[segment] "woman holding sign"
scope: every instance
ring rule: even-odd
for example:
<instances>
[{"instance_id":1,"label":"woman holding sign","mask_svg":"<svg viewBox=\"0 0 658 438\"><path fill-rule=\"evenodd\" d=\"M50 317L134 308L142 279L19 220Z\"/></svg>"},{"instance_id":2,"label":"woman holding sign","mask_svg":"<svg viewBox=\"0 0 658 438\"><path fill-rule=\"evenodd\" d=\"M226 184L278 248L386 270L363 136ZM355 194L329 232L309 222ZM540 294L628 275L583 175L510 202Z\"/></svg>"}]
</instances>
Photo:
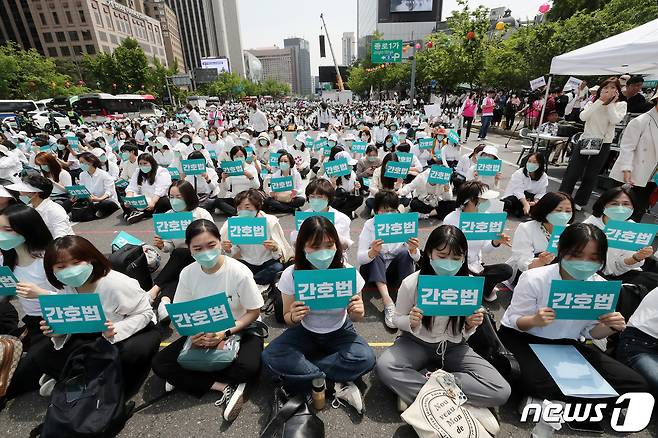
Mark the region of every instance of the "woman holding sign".
<instances>
[{"instance_id":1,"label":"woman holding sign","mask_svg":"<svg viewBox=\"0 0 658 438\"><path fill-rule=\"evenodd\" d=\"M83 171L80 175L80 184L84 186L90 194L89 199L79 201L75 199L73 201L77 210L76 215L79 217L92 218L105 218L119 209L118 197L116 191L114 178L104 170L100 168L102 164L100 160L92 153L86 152L78 156ZM78 210L87 210L87 214Z\"/></svg>"},{"instance_id":2,"label":"woman holding sign","mask_svg":"<svg viewBox=\"0 0 658 438\"><path fill-rule=\"evenodd\" d=\"M504 204L504 210L515 217L520 218L529 215L531 207L545 194L548 186L548 177L546 173L545 156L541 153L532 153L528 158L524 167L514 172L505 190L502 200Z\"/></svg>"},{"instance_id":3,"label":"woman holding sign","mask_svg":"<svg viewBox=\"0 0 658 438\"><path fill-rule=\"evenodd\" d=\"M453 374L468 399L467 407L491 434L495 434L499 427L494 415L486 408L495 407L505 404L511 392L510 386L494 367L472 350L466 341L483 321L482 309L478 309L466 316L435 316L425 315L419 304L419 278L425 276L435 280L435 276L446 277L470 277L467 260L468 244L465 235L457 228L450 225L442 225L432 231L428 238L424 253L419 261L420 271L408 276L402 283L398 292L394 321L401 334L395 341L394 345L385 351L377 362L377 373L380 380L399 397L400 408L411 404L427 380L422 370L438 367Z\"/></svg>"},{"instance_id":4,"label":"woman holding sign","mask_svg":"<svg viewBox=\"0 0 658 438\"><path fill-rule=\"evenodd\" d=\"M302 189L302 179L300 174L294 166L295 162L291 154L284 150L280 150L278 164L279 168L274 172L269 182L269 187L266 188L267 197L264 204L267 211L273 213L293 213L304 204L305 200ZM292 187L288 186L282 190L274 188L273 180L278 180L283 181L281 178L292 179Z\"/></svg>"},{"instance_id":5,"label":"woman holding sign","mask_svg":"<svg viewBox=\"0 0 658 438\"><path fill-rule=\"evenodd\" d=\"M187 370L178 363L178 358L184 346L188 340L188 336L183 336L159 352L153 360L152 364L154 373L166 381L166 389L169 391L175 387L199 398L210 390L223 393L218 404L226 404L223 415L225 420L232 421L238 416L243 404L243 395L247 382L257 380L260 369L263 340L244 330L259 318L261 307L264 303L250 270L245 266L232 258L221 255L221 239L219 230L213 222L206 220L196 220L187 227L185 241L193 257L196 261L182 270L174 300L175 304L188 302L219 294L226 294L230 307L230 312L235 322L234 326L225 331L213 332L201 332L190 337L193 348L202 349L221 349L226 345L225 341L233 335L241 334L239 351L233 362L224 370L208 372Z\"/></svg>"},{"instance_id":6,"label":"woman holding sign","mask_svg":"<svg viewBox=\"0 0 658 438\"><path fill-rule=\"evenodd\" d=\"M387 164L390 162L398 163L399 161L397 155L393 152L385 154L381 166L375 169L369 185L369 197L365 200L366 208L366 213L370 216L372 211L374 208L375 196L379 191L384 189L397 192L399 190L404 186L404 179L400 178L392 178L385 176ZM411 197L398 198L398 203L408 207L411 201Z\"/></svg>"},{"instance_id":7,"label":"woman holding sign","mask_svg":"<svg viewBox=\"0 0 658 438\"><path fill-rule=\"evenodd\" d=\"M579 342L580 337L591 339L604 339L625 329L626 323L623 316L614 310L615 300L606 300L609 310L593 310L594 295L590 294L590 306L587 305L587 284L593 282L601 284L606 281L596 273L604 267L608 247L605 233L591 224L576 223L569 226L562 232L558 244L557 263L529 270L520 277L510 304L502 318L499 333L500 339L515 356L521 367L520 387L528 396L542 399L570 401L584 400L564 395L560 388L533 350L530 344L572 345L619 394L630 392L645 392L647 388L646 382L637 372L613 359L595 346ZM557 280L576 280L583 283L573 292L556 293ZM579 306L574 306L573 293L583 291L585 296L579 296ZM571 314L568 318L560 318L559 313L564 309ZM572 312L583 312L583 319L578 319ZM599 313L598 319L588 317L593 313Z\"/></svg>"},{"instance_id":8,"label":"woman holding sign","mask_svg":"<svg viewBox=\"0 0 658 438\"><path fill-rule=\"evenodd\" d=\"M126 198L133 198L141 195L146 198L147 204L145 209L139 210L132 206L124 200L123 208L124 214L124 218L130 224L134 224L145 218L149 218L155 213L163 213L171 208L166 194L168 189L171 184L171 175L167 169L160 167L152 155L147 153L142 153L138 159L139 171L134 173L126 190Z\"/></svg>"},{"instance_id":9,"label":"woman holding sign","mask_svg":"<svg viewBox=\"0 0 658 438\"><path fill-rule=\"evenodd\" d=\"M210 212L219 209L223 213L229 216L235 216L237 213L235 201L237 194L250 189L258 189L260 185L258 177L258 171L254 165L246 161L247 157L247 153L244 147L240 146L234 146L230 151L230 161L241 161L244 175L235 175L231 176L225 172L222 172L221 177L220 188L222 193L220 195L209 208Z\"/></svg>"},{"instance_id":10,"label":"woman holding sign","mask_svg":"<svg viewBox=\"0 0 658 438\"><path fill-rule=\"evenodd\" d=\"M218 188L218 176L216 171L212 165L212 161L205 158L201 151L194 151L187 156L187 160L205 160L205 173L197 174L184 175L184 180L190 183L194 188L200 200L201 205L208 210L212 210L216 200L215 196Z\"/></svg>"},{"instance_id":11,"label":"woman holding sign","mask_svg":"<svg viewBox=\"0 0 658 438\"><path fill-rule=\"evenodd\" d=\"M651 260L654 250L650 243L634 251L616 248L610 237L608 243L608 249L605 268L602 275L609 280L620 280L626 283L641 285L650 291L658 286L658 272L656 272L656 263ZM631 189L621 186L605 191L594 204L592 214L583 222L591 224L604 231L610 221L618 221L635 224L630 218L636 209L637 201ZM654 230L649 231L652 243ZM639 233L631 231L634 237Z\"/></svg>"},{"instance_id":12,"label":"woman holding sign","mask_svg":"<svg viewBox=\"0 0 658 438\"><path fill-rule=\"evenodd\" d=\"M278 284L282 294L284 319L289 328L269 344L263 353L263 362L272 374L291 392L309 392L313 379L327 379L335 383L335 397L352 405L359 413L363 412L362 394L353 382L370 371L375 366L375 354L364 339L357 334L351 321L361 320L365 314L363 301L360 293L365 283L359 274L345 261L339 237L333 224L326 217L314 216L305 220L300 228L295 248L295 264L284 271ZM311 291L307 300L301 300L303 286L315 290L315 283L301 284L295 274L312 271L318 280L323 276L334 279L333 296L325 298L341 301L326 307L319 301L323 298ZM349 284L349 296L339 297L336 277L344 274L346 279L340 283Z\"/></svg>"},{"instance_id":13,"label":"woman holding sign","mask_svg":"<svg viewBox=\"0 0 658 438\"><path fill-rule=\"evenodd\" d=\"M446 167L447 172L443 173L448 177L447 181L439 182L430 177L433 170L432 168L427 169L418 175L411 183L407 184L397 191L399 197L404 198L409 195L413 194L410 204L410 211L419 213L419 219L427 219L434 214L441 220L449 213L455 210L456 204L453 199L452 188L449 182L449 177L452 173L451 169Z\"/></svg>"},{"instance_id":14,"label":"woman holding sign","mask_svg":"<svg viewBox=\"0 0 658 438\"><path fill-rule=\"evenodd\" d=\"M45 152L41 152L35 156L35 165L39 167L43 176L49 179L53 184L53 190L50 197L53 201L63 206L67 212L70 212L71 204L65 187L72 185L72 178L68 171L62 168L55 155Z\"/></svg>"},{"instance_id":15,"label":"woman holding sign","mask_svg":"<svg viewBox=\"0 0 658 438\"><path fill-rule=\"evenodd\" d=\"M41 331L53 341L39 344L26 360L32 360L43 374L52 378L43 383L40 393L44 395L52 391L56 380L61 374L70 355L81 346L94 341L101 336L117 347L124 372L123 379L127 397L135 395L148 374L150 362L158 349L161 337L152 321L154 316L147 296L136 280L114 270L105 256L87 240L79 236L65 236L54 241L47 249L44 256L45 272L49 282L56 287L63 289L64 294L98 294L106 321L104 325L107 329L101 333L84 333L68 335L55 335L46 321L41 321Z\"/></svg>"}]
</instances>

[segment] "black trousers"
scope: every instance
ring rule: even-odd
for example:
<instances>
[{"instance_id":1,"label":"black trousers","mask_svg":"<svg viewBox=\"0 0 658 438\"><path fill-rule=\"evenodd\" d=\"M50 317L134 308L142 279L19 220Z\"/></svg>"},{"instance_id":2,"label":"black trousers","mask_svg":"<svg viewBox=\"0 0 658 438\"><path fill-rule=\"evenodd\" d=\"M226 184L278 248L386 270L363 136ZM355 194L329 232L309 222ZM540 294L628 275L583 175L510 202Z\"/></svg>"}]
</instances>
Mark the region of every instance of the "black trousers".
<instances>
[{"instance_id":1,"label":"black trousers","mask_svg":"<svg viewBox=\"0 0 658 438\"><path fill-rule=\"evenodd\" d=\"M167 196L163 196L158 199L153 210L143 210L146 218L150 218L154 214L160 213L164 213L172 209L169 200ZM126 207L126 206L122 204L122 208L124 212L124 214L129 215L138 210L134 208L130 207Z\"/></svg>"},{"instance_id":2,"label":"black trousers","mask_svg":"<svg viewBox=\"0 0 658 438\"><path fill-rule=\"evenodd\" d=\"M215 198L213 205L213 210L208 210L212 212L215 209L219 209L223 213L228 216L235 216L237 213L237 211L234 198Z\"/></svg>"},{"instance_id":3,"label":"black trousers","mask_svg":"<svg viewBox=\"0 0 658 438\"><path fill-rule=\"evenodd\" d=\"M270 197L265 199L264 206L266 211L272 213L294 213L296 209L300 208L305 202L304 198L299 196L294 197L288 203L276 200Z\"/></svg>"},{"instance_id":4,"label":"black trousers","mask_svg":"<svg viewBox=\"0 0 658 438\"><path fill-rule=\"evenodd\" d=\"M587 205L592 192L597 185L598 177L602 170L607 160L610 150L610 143L604 143L599 154L592 156L580 155L580 146L576 146L573 151L565 174L559 189L560 191L571 195L576 183L580 180L581 184L574 197L574 202L581 206Z\"/></svg>"},{"instance_id":5,"label":"black trousers","mask_svg":"<svg viewBox=\"0 0 658 438\"><path fill-rule=\"evenodd\" d=\"M456 209L456 201L439 201L437 207L433 207L423 202L416 198L413 198L410 203L410 212L417 212L423 214L429 214L435 210L438 218L442 220L448 214Z\"/></svg>"},{"instance_id":6,"label":"black trousers","mask_svg":"<svg viewBox=\"0 0 658 438\"><path fill-rule=\"evenodd\" d=\"M643 217L646 212L649 205L649 199L651 195L656 188L656 184L651 181L644 187L637 186L633 186L631 190L635 196L637 204L631 219L636 222L640 224Z\"/></svg>"},{"instance_id":7,"label":"black trousers","mask_svg":"<svg viewBox=\"0 0 658 438\"><path fill-rule=\"evenodd\" d=\"M18 328L18 313L15 307L9 302L8 297L2 297L0 300L0 334L17 334Z\"/></svg>"},{"instance_id":8,"label":"black trousers","mask_svg":"<svg viewBox=\"0 0 658 438\"><path fill-rule=\"evenodd\" d=\"M620 394L624 394L628 392L648 392L648 384L640 374L609 356L594 346L585 345L570 339L553 340L539 337L503 326L501 326L498 333L502 342L515 356L521 367L521 375L518 386L524 393L541 399L558 400L569 402L591 402L591 399L583 399L565 396L529 346L529 344L542 344L573 345L615 390Z\"/></svg>"},{"instance_id":9,"label":"black trousers","mask_svg":"<svg viewBox=\"0 0 658 438\"><path fill-rule=\"evenodd\" d=\"M177 359L188 337L182 337L177 340L162 350L153 358L152 365L154 373L175 387L199 398L209 391L214 383L219 382L230 384L246 383L252 381L256 381L260 373L261 361L261 354L263 350L263 339L249 334L242 335L239 352L234 362L228 367L223 370L215 372L205 372L186 370L178 364Z\"/></svg>"},{"instance_id":10,"label":"black trousers","mask_svg":"<svg viewBox=\"0 0 658 438\"><path fill-rule=\"evenodd\" d=\"M501 200L504 205L504 211L515 217L519 218L523 218L525 215L523 211L523 205L519 199L516 196L512 195ZM534 200L535 195L533 193L525 191L525 196L526 200L530 201Z\"/></svg>"},{"instance_id":11,"label":"black trousers","mask_svg":"<svg viewBox=\"0 0 658 438\"><path fill-rule=\"evenodd\" d=\"M658 287L658 273L654 272L650 272L642 270L630 270L625 273L619 276L603 276L608 280L619 280L625 283L640 285L646 287L648 291L651 291L657 287Z\"/></svg>"},{"instance_id":12,"label":"black trousers","mask_svg":"<svg viewBox=\"0 0 658 438\"><path fill-rule=\"evenodd\" d=\"M96 339L100 334L73 334L60 350L55 350L54 346L50 339L39 343L22 359L8 391L8 398L12 398L24 392L38 388L38 380L43 373L57 380L61 375L69 356L79 347ZM151 322L145 328L126 339L113 345L118 348L123 371L124 387L128 398L135 395L148 375L151 361L159 349L161 334Z\"/></svg>"},{"instance_id":13,"label":"black trousers","mask_svg":"<svg viewBox=\"0 0 658 438\"><path fill-rule=\"evenodd\" d=\"M189 248L186 247L182 248L175 248L172 252L167 262L154 280L154 284L161 288L160 296L168 297L172 302L175 294L182 269L189 265L195 261L190 252Z\"/></svg>"},{"instance_id":14,"label":"black trousers","mask_svg":"<svg viewBox=\"0 0 658 438\"><path fill-rule=\"evenodd\" d=\"M364 202L363 197L344 192L341 196L336 196L331 206L332 207L337 210L351 218L352 218L352 213L358 209Z\"/></svg>"},{"instance_id":15,"label":"black trousers","mask_svg":"<svg viewBox=\"0 0 658 438\"><path fill-rule=\"evenodd\" d=\"M484 298L490 296L493 290L496 285L509 279L513 274L513 268L506 264L495 264L491 265L485 265L484 269L481 273L472 275L480 276L485 278L483 294Z\"/></svg>"},{"instance_id":16,"label":"black trousers","mask_svg":"<svg viewBox=\"0 0 658 438\"><path fill-rule=\"evenodd\" d=\"M120 208L115 202L109 199L105 199L105 200L97 202L93 202L87 203L87 205L83 207L85 210L89 210L89 217L95 218L104 218L110 215L116 211ZM80 204L73 204L73 207L80 208ZM96 217L96 212L100 212L100 216Z\"/></svg>"},{"instance_id":17,"label":"black trousers","mask_svg":"<svg viewBox=\"0 0 658 438\"><path fill-rule=\"evenodd\" d=\"M466 129L465 137L466 141L469 137L474 117L469 117L463 116L464 121L464 125Z\"/></svg>"}]
</instances>

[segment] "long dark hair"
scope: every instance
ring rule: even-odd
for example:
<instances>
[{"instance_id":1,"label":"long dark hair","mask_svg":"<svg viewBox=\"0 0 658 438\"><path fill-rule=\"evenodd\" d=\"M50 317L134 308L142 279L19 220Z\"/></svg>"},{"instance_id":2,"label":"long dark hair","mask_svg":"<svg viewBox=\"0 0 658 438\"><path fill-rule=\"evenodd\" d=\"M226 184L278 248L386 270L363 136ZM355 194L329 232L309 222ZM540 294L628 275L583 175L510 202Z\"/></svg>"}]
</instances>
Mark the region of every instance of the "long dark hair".
<instances>
[{"instance_id":1,"label":"long dark hair","mask_svg":"<svg viewBox=\"0 0 658 438\"><path fill-rule=\"evenodd\" d=\"M535 157L539 166L538 170L534 172L531 178L534 182L540 180L543 175L545 171L546 166L544 154L540 153L532 153L525 161L523 169L524 176L529 176L529 173L526 167L526 165L531 157Z\"/></svg>"},{"instance_id":2,"label":"long dark hair","mask_svg":"<svg viewBox=\"0 0 658 438\"><path fill-rule=\"evenodd\" d=\"M304 248L308 244L313 245L320 244L325 240L325 236L329 236L336 246L336 253L328 269L340 268L344 268L343 259L343 249L337 232L332 222L322 216L312 216L304 220L299 230L295 246L295 270L309 270L314 269L313 265L307 260Z\"/></svg>"},{"instance_id":3,"label":"long dark hair","mask_svg":"<svg viewBox=\"0 0 658 438\"><path fill-rule=\"evenodd\" d=\"M384 156L380 169L380 183L382 188L389 189L394 189L395 179L383 176L385 175L386 167L389 162L399 162L397 155L393 152L389 152Z\"/></svg>"},{"instance_id":4,"label":"long dark hair","mask_svg":"<svg viewBox=\"0 0 658 438\"><path fill-rule=\"evenodd\" d=\"M466 237L461 230L452 225L441 225L433 230L428 237L423 253L418 263L420 268L420 275L437 275L431 265L431 255L433 250L438 250L449 249L451 253L463 257L464 261L461 268L455 275L458 276L469 276L470 274L468 267L468 245ZM454 333L459 333L463 330L465 323L465 317L449 316L448 325L451 325ZM431 316L423 316L422 323L427 330L431 330L435 318Z\"/></svg>"},{"instance_id":5,"label":"long dark hair","mask_svg":"<svg viewBox=\"0 0 658 438\"><path fill-rule=\"evenodd\" d=\"M45 250L49 243L53 240L53 236L40 215L35 209L22 204L16 204L6 208L2 213L6 218L14 232L24 237L27 248L30 255L35 258L42 257ZM14 248L10 250L0 250L4 258L4 265L9 267L13 271L17 263L17 254Z\"/></svg>"},{"instance_id":6,"label":"long dark hair","mask_svg":"<svg viewBox=\"0 0 658 438\"><path fill-rule=\"evenodd\" d=\"M139 168L138 171L138 176L137 181L138 185L142 185L145 178L150 185L154 185L159 165L153 156L149 153L142 153L138 158L138 165L140 161L147 161L152 166L151 170L148 174L144 174Z\"/></svg>"},{"instance_id":7,"label":"long dark hair","mask_svg":"<svg viewBox=\"0 0 658 438\"><path fill-rule=\"evenodd\" d=\"M41 162L48 166L49 169L48 172L41 170L42 174L46 177L50 177L56 182L60 182L60 174L62 170L61 166L55 156L49 153L45 152L39 152L35 157L35 164Z\"/></svg>"}]
</instances>

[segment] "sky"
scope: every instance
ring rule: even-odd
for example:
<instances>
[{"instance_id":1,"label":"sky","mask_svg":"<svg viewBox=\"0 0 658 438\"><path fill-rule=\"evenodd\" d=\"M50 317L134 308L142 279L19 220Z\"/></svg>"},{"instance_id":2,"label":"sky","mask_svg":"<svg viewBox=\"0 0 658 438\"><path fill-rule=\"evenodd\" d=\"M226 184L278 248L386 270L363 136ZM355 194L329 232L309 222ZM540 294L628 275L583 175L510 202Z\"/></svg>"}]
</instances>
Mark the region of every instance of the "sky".
<instances>
[{"instance_id":1,"label":"sky","mask_svg":"<svg viewBox=\"0 0 658 438\"><path fill-rule=\"evenodd\" d=\"M312 75L318 75L318 65L333 65L328 45L326 45L327 58L320 58L318 37L321 33L320 13L324 13L325 19L337 61L340 65L342 61L342 32L357 32L357 0L238 0L243 45L243 49L277 46L283 48L283 39L290 37L301 37L309 41L311 54L311 67ZM505 6L510 8L514 17L523 19L534 16L543 0L469 0L470 7L482 5L490 8ZM450 11L457 9L457 0L445 0L443 4L443 19L450 15Z\"/></svg>"}]
</instances>

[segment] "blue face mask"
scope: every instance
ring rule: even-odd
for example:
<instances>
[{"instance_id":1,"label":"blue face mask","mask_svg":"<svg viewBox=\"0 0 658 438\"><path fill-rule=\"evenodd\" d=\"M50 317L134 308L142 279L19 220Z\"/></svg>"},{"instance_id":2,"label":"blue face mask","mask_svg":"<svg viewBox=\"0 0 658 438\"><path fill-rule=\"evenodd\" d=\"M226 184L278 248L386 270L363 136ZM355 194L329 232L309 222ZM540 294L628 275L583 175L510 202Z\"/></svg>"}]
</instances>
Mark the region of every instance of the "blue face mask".
<instances>
[{"instance_id":1,"label":"blue face mask","mask_svg":"<svg viewBox=\"0 0 658 438\"><path fill-rule=\"evenodd\" d=\"M566 226L572 218L572 213L566 212L552 212L547 214L546 218L548 222L554 226Z\"/></svg>"},{"instance_id":2,"label":"blue face mask","mask_svg":"<svg viewBox=\"0 0 658 438\"><path fill-rule=\"evenodd\" d=\"M328 204L328 200L321 198L312 198L310 199L309 200L309 205L312 211L317 212L318 212L322 211L327 208Z\"/></svg>"},{"instance_id":3,"label":"blue face mask","mask_svg":"<svg viewBox=\"0 0 658 438\"><path fill-rule=\"evenodd\" d=\"M203 145L199 144L193 144L193 149L196 151L198 151L202 149Z\"/></svg>"},{"instance_id":4,"label":"blue face mask","mask_svg":"<svg viewBox=\"0 0 658 438\"><path fill-rule=\"evenodd\" d=\"M24 242L25 242L25 238L21 235L16 233L0 232L0 249L5 250L10 250L15 248Z\"/></svg>"},{"instance_id":5,"label":"blue face mask","mask_svg":"<svg viewBox=\"0 0 658 438\"><path fill-rule=\"evenodd\" d=\"M49 170L50 170L48 165L40 165L40 168L45 172L49 172Z\"/></svg>"},{"instance_id":6,"label":"blue face mask","mask_svg":"<svg viewBox=\"0 0 658 438\"><path fill-rule=\"evenodd\" d=\"M83 172L87 172L89 169L89 165L85 163L80 163L80 168Z\"/></svg>"},{"instance_id":7,"label":"blue face mask","mask_svg":"<svg viewBox=\"0 0 658 438\"><path fill-rule=\"evenodd\" d=\"M539 168L539 164L530 162L529 161L526 165L526 168L528 172L534 172L538 170Z\"/></svg>"},{"instance_id":8,"label":"blue face mask","mask_svg":"<svg viewBox=\"0 0 658 438\"><path fill-rule=\"evenodd\" d=\"M87 263L68 267L58 271L54 272L55 278L65 285L75 288L79 287L85 284L89 278L93 270L93 265Z\"/></svg>"},{"instance_id":9,"label":"blue face mask","mask_svg":"<svg viewBox=\"0 0 658 438\"><path fill-rule=\"evenodd\" d=\"M258 211L242 209L244 210L239 210L237 211L237 215L240 217L252 217L250 218L256 217Z\"/></svg>"},{"instance_id":10,"label":"blue face mask","mask_svg":"<svg viewBox=\"0 0 658 438\"><path fill-rule=\"evenodd\" d=\"M192 254L193 258L204 268L209 269L216 265L217 260L220 255L219 249L212 249Z\"/></svg>"},{"instance_id":11,"label":"blue face mask","mask_svg":"<svg viewBox=\"0 0 658 438\"><path fill-rule=\"evenodd\" d=\"M484 200L479 202L477 208L478 208L478 212L482 213L487 212L490 207L490 200Z\"/></svg>"},{"instance_id":12,"label":"blue face mask","mask_svg":"<svg viewBox=\"0 0 658 438\"><path fill-rule=\"evenodd\" d=\"M464 262L462 260L442 259L440 258L431 260L430 263L436 274L442 276L454 276L461 268Z\"/></svg>"},{"instance_id":13,"label":"blue face mask","mask_svg":"<svg viewBox=\"0 0 658 438\"><path fill-rule=\"evenodd\" d=\"M290 164L286 162L281 162L279 165L279 166L282 171L286 171L290 170Z\"/></svg>"},{"instance_id":14,"label":"blue face mask","mask_svg":"<svg viewBox=\"0 0 658 438\"><path fill-rule=\"evenodd\" d=\"M322 270L328 269L332 262L335 256L336 249L326 249L324 250L319 250L311 252L305 252L307 260L317 269Z\"/></svg>"},{"instance_id":15,"label":"blue face mask","mask_svg":"<svg viewBox=\"0 0 658 438\"><path fill-rule=\"evenodd\" d=\"M124 161L128 161L130 157L130 154L127 152L122 152L121 155L121 159Z\"/></svg>"},{"instance_id":16,"label":"blue face mask","mask_svg":"<svg viewBox=\"0 0 658 438\"><path fill-rule=\"evenodd\" d=\"M141 172L145 174L151 173L152 167L151 165L142 165L144 166L139 166Z\"/></svg>"},{"instance_id":17,"label":"blue face mask","mask_svg":"<svg viewBox=\"0 0 658 438\"><path fill-rule=\"evenodd\" d=\"M178 212L183 212L185 211L187 207L185 202L183 199L175 198L169 198L171 207L173 211Z\"/></svg>"},{"instance_id":18,"label":"blue face mask","mask_svg":"<svg viewBox=\"0 0 658 438\"><path fill-rule=\"evenodd\" d=\"M605 216L612 220L619 221L625 221L630 218L633 213L634 209L624 206L612 206L610 207L606 207L603 212Z\"/></svg>"},{"instance_id":19,"label":"blue face mask","mask_svg":"<svg viewBox=\"0 0 658 438\"><path fill-rule=\"evenodd\" d=\"M107 157L105 155L101 155L99 158L99 160L102 164L103 163L107 162Z\"/></svg>"},{"instance_id":20,"label":"blue face mask","mask_svg":"<svg viewBox=\"0 0 658 438\"><path fill-rule=\"evenodd\" d=\"M570 259L572 260L563 259L560 263L562 268L570 275L575 279L583 281L586 280L597 272L601 268L601 264L596 262L580 260Z\"/></svg>"},{"instance_id":21,"label":"blue face mask","mask_svg":"<svg viewBox=\"0 0 658 438\"><path fill-rule=\"evenodd\" d=\"M31 199L29 196L25 195L19 195L19 197L20 201L24 203L25 205L29 205L31 201Z\"/></svg>"}]
</instances>

